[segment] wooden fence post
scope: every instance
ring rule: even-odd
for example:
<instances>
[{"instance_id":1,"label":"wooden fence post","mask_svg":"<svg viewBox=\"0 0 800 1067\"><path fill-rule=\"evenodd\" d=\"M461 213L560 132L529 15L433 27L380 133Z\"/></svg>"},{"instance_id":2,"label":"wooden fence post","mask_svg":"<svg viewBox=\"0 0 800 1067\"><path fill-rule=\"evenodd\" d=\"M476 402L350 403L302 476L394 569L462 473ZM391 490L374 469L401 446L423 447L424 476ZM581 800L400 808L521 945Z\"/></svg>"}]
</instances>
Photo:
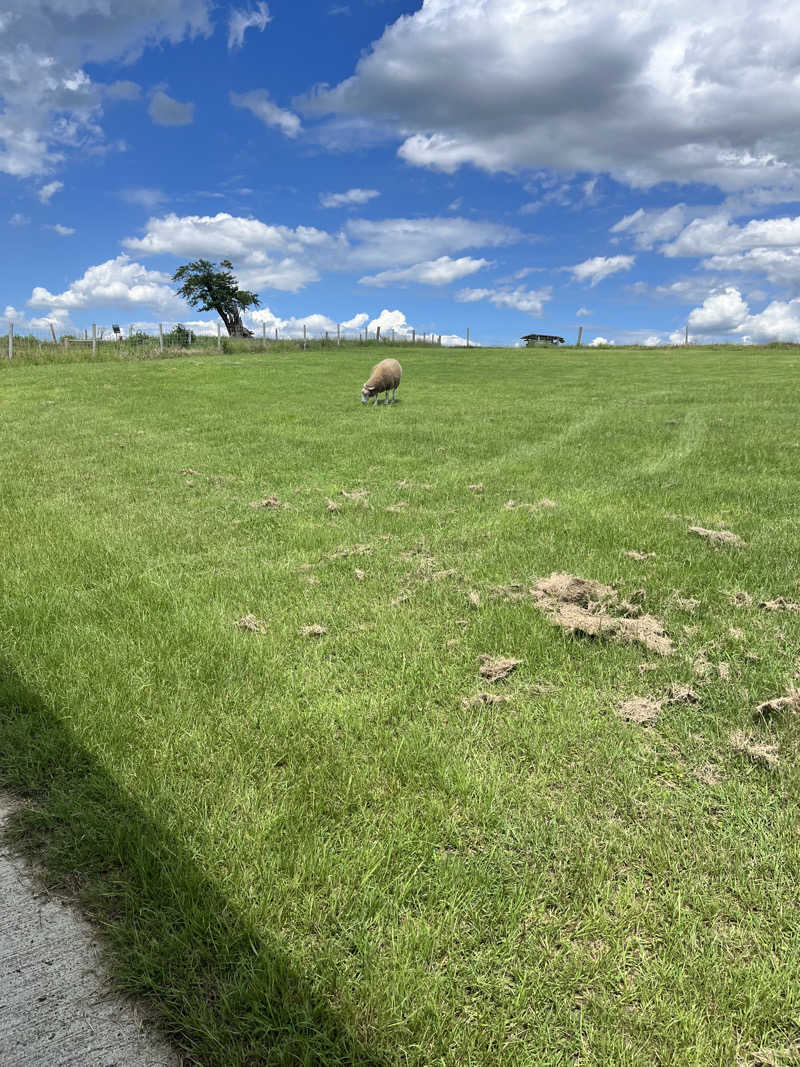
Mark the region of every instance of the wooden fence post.
<instances>
[{"instance_id":1,"label":"wooden fence post","mask_svg":"<svg viewBox=\"0 0 800 1067\"><path fill-rule=\"evenodd\" d=\"M96 357L97 349L97 327L94 322L92 325L92 355Z\"/></svg>"},{"instance_id":2,"label":"wooden fence post","mask_svg":"<svg viewBox=\"0 0 800 1067\"><path fill-rule=\"evenodd\" d=\"M279 338L279 334L278 327L275 327L275 341L277 342Z\"/></svg>"},{"instance_id":3,"label":"wooden fence post","mask_svg":"<svg viewBox=\"0 0 800 1067\"><path fill-rule=\"evenodd\" d=\"M376 328L376 341L380 343L381 335L381 327L378 325Z\"/></svg>"},{"instance_id":4,"label":"wooden fence post","mask_svg":"<svg viewBox=\"0 0 800 1067\"><path fill-rule=\"evenodd\" d=\"M13 360L13 354L14 344L13 340L14 330L14 324L9 321L8 328L8 358Z\"/></svg>"},{"instance_id":5,"label":"wooden fence post","mask_svg":"<svg viewBox=\"0 0 800 1067\"><path fill-rule=\"evenodd\" d=\"M685 330L685 338L684 342L685 346L688 346L689 342L689 327L687 323Z\"/></svg>"},{"instance_id":6,"label":"wooden fence post","mask_svg":"<svg viewBox=\"0 0 800 1067\"><path fill-rule=\"evenodd\" d=\"M412 335L411 339L413 344L417 343L416 342L416 333L415 328L412 328L412 332L411 330Z\"/></svg>"},{"instance_id":7,"label":"wooden fence post","mask_svg":"<svg viewBox=\"0 0 800 1067\"><path fill-rule=\"evenodd\" d=\"M220 324L218 323L216 324L217 340L217 350L221 352L221 339Z\"/></svg>"},{"instance_id":8,"label":"wooden fence post","mask_svg":"<svg viewBox=\"0 0 800 1067\"><path fill-rule=\"evenodd\" d=\"M578 330L577 344L577 348L581 346L583 328L581 325Z\"/></svg>"},{"instance_id":9,"label":"wooden fence post","mask_svg":"<svg viewBox=\"0 0 800 1067\"><path fill-rule=\"evenodd\" d=\"M341 341L340 323L339 325L337 322L337 345L340 345Z\"/></svg>"},{"instance_id":10,"label":"wooden fence post","mask_svg":"<svg viewBox=\"0 0 800 1067\"><path fill-rule=\"evenodd\" d=\"M470 331L469 326L466 331L466 347L469 348L470 346Z\"/></svg>"},{"instance_id":11,"label":"wooden fence post","mask_svg":"<svg viewBox=\"0 0 800 1067\"><path fill-rule=\"evenodd\" d=\"M262 348L266 350L266 323L262 321Z\"/></svg>"},{"instance_id":12,"label":"wooden fence post","mask_svg":"<svg viewBox=\"0 0 800 1067\"><path fill-rule=\"evenodd\" d=\"M159 351L163 352L164 345L163 338L163 327L162 323L159 323Z\"/></svg>"},{"instance_id":13,"label":"wooden fence post","mask_svg":"<svg viewBox=\"0 0 800 1067\"><path fill-rule=\"evenodd\" d=\"M307 337L307 327L305 323L303 326L303 349L305 350L306 349Z\"/></svg>"}]
</instances>

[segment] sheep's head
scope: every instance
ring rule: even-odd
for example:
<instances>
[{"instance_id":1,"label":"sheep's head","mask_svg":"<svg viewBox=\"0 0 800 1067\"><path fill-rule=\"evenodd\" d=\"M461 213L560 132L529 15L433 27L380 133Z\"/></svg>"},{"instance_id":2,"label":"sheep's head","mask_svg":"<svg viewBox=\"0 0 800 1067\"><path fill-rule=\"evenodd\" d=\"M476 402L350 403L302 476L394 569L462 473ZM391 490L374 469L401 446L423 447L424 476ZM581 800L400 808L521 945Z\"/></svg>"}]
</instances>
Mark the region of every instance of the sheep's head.
<instances>
[{"instance_id":1,"label":"sheep's head","mask_svg":"<svg viewBox=\"0 0 800 1067\"><path fill-rule=\"evenodd\" d=\"M361 391L361 395L362 403L366 404L370 397L374 395L376 389L368 387L367 383L365 383Z\"/></svg>"}]
</instances>

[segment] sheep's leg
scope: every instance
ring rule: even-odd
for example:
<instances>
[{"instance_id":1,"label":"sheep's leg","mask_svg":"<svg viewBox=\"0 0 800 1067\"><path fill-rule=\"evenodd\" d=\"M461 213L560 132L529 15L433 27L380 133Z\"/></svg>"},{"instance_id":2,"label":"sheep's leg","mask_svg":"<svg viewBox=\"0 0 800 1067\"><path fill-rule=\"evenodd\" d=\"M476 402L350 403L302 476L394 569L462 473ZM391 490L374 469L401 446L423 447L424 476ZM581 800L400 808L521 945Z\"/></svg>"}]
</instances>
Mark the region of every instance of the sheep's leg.
<instances>
[{"instance_id":1,"label":"sheep's leg","mask_svg":"<svg viewBox=\"0 0 800 1067\"><path fill-rule=\"evenodd\" d=\"M393 395L392 402L396 402L397 386L395 386L393 391Z\"/></svg>"},{"instance_id":2,"label":"sheep's leg","mask_svg":"<svg viewBox=\"0 0 800 1067\"><path fill-rule=\"evenodd\" d=\"M377 406L378 401L379 397L379 393L377 392L376 391L375 396L373 403L373 406Z\"/></svg>"},{"instance_id":3,"label":"sheep's leg","mask_svg":"<svg viewBox=\"0 0 800 1067\"><path fill-rule=\"evenodd\" d=\"M385 397L385 402L387 406L390 402L389 397L390 392L390 388L388 387L387 386Z\"/></svg>"}]
</instances>

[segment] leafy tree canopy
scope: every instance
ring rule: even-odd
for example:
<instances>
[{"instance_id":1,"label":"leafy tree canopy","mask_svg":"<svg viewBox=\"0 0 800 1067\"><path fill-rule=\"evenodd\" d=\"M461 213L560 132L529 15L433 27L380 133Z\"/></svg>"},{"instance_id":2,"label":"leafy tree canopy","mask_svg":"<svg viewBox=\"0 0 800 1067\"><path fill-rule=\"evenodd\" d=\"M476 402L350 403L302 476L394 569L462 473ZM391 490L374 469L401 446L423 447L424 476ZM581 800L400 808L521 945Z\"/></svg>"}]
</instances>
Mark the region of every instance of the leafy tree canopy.
<instances>
[{"instance_id":1,"label":"leafy tree canopy","mask_svg":"<svg viewBox=\"0 0 800 1067\"><path fill-rule=\"evenodd\" d=\"M241 312L250 307L258 307L261 301L256 293L241 289L233 271L233 264L228 259L220 261L219 265L204 259L198 259L179 267L171 280L183 283L177 291L191 306L203 311L215 310L222 320L230 336L251 336L252 332L244 326L241 320Z\"/></svg>"}]
</instances>

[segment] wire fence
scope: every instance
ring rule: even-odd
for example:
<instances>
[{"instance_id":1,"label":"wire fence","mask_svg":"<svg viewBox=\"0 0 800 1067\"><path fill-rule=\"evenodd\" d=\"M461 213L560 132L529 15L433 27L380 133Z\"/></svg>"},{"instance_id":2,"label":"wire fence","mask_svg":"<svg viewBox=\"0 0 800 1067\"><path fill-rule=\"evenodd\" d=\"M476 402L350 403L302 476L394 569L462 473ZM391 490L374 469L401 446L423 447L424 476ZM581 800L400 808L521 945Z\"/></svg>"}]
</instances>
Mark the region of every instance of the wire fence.
<instances>
[{"instance_id":1,"label":"wire fence","mask_svg":"<svg viewBox=\"0 0 800 1067\"><path fill-rule=\"evenodd\" d=\"M282 349L301 349L364 345L473 347L480 344L471 340L468 329L465 337L406 327L385 329L336 325L325 329L312 329L306 323L281 327L264 324L242 336L228 336L219 323L143 322L126 324L94 324L79 331L58 333L54 325L21 326L9 321L5 335L0 335L0 357L71 361L81 358L143 359L200 352L258 351L278 347Z\"/></svg>"}]
</instances>

